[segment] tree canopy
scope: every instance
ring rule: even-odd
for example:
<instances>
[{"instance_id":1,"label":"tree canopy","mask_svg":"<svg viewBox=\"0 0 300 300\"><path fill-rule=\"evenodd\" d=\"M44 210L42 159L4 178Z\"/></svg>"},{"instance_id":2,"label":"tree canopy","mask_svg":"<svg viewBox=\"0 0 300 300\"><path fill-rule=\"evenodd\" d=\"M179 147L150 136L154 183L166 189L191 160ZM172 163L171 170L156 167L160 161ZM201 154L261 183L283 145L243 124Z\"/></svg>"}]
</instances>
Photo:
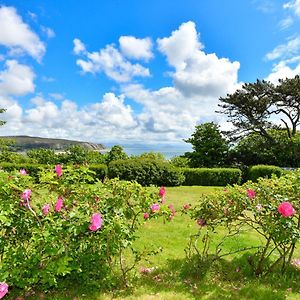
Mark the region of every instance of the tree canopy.
<instances>
[{"instance_id":1,"label":"tree canopy","mask_svg":"<svg viewBox=\"0 0 300 300\"><path fill-rule=\"evenodd\" d=\"M227 132L231 138L238 138L253 133L257 133L264 137L270 142L274 142L273 138L269 133L269 129L277 129L284 128L286 135L290 138L296 135L297 127L300 123L300 80L298 75L293 78L288 78L279 80L278 86L263 80L258 80L254 83L247 83L234 93L220 98L221 103L218 105L221 109L219 112L227 115L228 119L234 126L234 130Z\"/></svg>"}]
</instances>

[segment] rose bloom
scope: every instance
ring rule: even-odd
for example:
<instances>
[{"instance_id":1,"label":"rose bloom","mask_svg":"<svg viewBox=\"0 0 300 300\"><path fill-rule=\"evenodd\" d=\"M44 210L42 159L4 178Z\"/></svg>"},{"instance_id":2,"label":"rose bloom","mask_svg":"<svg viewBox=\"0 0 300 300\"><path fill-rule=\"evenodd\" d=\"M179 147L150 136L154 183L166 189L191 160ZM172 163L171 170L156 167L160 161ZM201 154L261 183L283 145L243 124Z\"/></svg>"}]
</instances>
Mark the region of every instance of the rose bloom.
<instances>
[{"instance_id":1,"label":"rose bloom","mask_svg":"<svg viewBox=\"0 0 300 300\"><path fill-rule=\"evenodd\" d=\"M56 212L58 212L62 209L63 205L63 198L59 197L57 200L57 201L54 208Z\"/></svg>"},{"instance_id":2,"label":"rose bloom","mask_svg":"<svg viewBox=\"0 0 300 300\"><path fill-rule=\"evenodd\" d=\"M49 213L50 208L50 204L46 204L42 207L42 211L43 215L47 216L46 215Z\"/></svg>"},{"instance_id":3,"label":"rose bloom","mask_svg":"<svg viewBox=\"0 0 300 300\"><path fill-rule=\"evenodd\" d=\"M144 213L143 216L146 221L149 217L149 213Z\"/></svg>"},{"instance_id":4,"label":"rose bloom","mask_svg":"<svg viewBox=\"0 0 300 300\"><path fill-rule=\"evenodd\" d=\"M60 164L59 164L55 166L55 171L58 177L61 177L62 175L62 168Z\"/></svg>"},{"instance_id":5,"label":"rose bloom","mask_svg":"<svg viewBox=\"0 0 300 300\"><path fill-rule=\"evenodd\" d=\"M294 215L295 211L292 205L290 204L292 203L286 202L282 202L278 207L278 212L284 217L289 217L293 215Z\"/></svg>"},{"instance_id":6,"label":"rose bloom","mask_svg":"<svg viewBox=\"0 0 300 300\"><path fill-rule=\"evenodd\" d=\"M204 219L200 218L198 219L197 220L197 224L202 227L204 227L206 225L206 221Z\"/></svg>"},{"instance_id":7,"label":"rose bloom","mask_svg":"<svg viewBox=\"0 0 300 300\"><path fill-rule=\"evenodd\" d=\"M103 221L101 215L98 213L94 213L91 218L91 223L89 227L89 230L94 231L95 231L102 227Z\"/></svg>"},{"instance_id":8,"label":"rose bloom","mask_svg":"<svg viewBox=\"0 0 300 300\"><path fill-rule=\"evenodd\" d=\"M162 186L159 191L158 195L161 197L163 197L164 196L166 191L165 189L166 188Z\"/></svg>"},{"instance_id":9,"label":"rose bloom","mask_svg":"<svg viewBox=\"0 0 300 300\"><path fill-rule=\"evenodd\" d=\"M32 191L29 189L25 189L21 196L21 199L26 200L28 200L30 198Z\"/></svg>"},{"instance_id":10,"label":"rose bloom","mask_svg":"<svg viewBox=\"0 0 300 300\"><path fill-rule=\"evenodd\" d=\"M27 175L27 173L25 169L20 169L19 173L20 171L20 175Z\"/></svg>"},{"instance_id":11,"label":"rose bloom","mask_svg":"<svg viewBox=\"0 0 300 300\"><path fill-rule=\"evenodd\" d=\"M160 209L160 205L156 203L154 205L153 203L150 207L151 211L154 213L159 211Z\"/></svg>"},{"instance_id":12,"label":"rose bloom","mask_svg":"<svg viewBox=\"0 0 300 300\"><path fill-rule=\"evenodd\" d=\"M249 199L253 199L256 195L256 193L253 189L249 188L248 190L247 188L247 195Z\"/></svg>"},{"instance_id":13,"label":"rose bloom","mask_svg":"<svg viewBox=\"0 0 300 300\"><path fill-rule=\"evenodd\" d=\"M183 209L188 210L190 208L190 204L184 204L183 207Z\"/></svg>"},{"instance_id":14,"label":"rose bloom","mask_svg":"<svg viewBox=\"0 0 300 300\"><path fill-rule=\"evenodd\" d=\"M9 288L8 284L7 284L3 282L1 282L0 285L0 299L2 299L8 292L8 286Z\"/></svg>"}]
</instances>

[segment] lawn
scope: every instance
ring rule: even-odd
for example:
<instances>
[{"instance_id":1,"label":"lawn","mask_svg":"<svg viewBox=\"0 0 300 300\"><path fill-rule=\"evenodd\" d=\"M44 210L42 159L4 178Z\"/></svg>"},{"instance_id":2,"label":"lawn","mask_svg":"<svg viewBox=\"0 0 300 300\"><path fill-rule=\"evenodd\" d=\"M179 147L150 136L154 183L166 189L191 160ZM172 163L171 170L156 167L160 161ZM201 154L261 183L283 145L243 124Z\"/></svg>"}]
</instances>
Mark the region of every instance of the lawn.
<instances>
[{"instance_id":1,"label":"lawn","mask_svg":"<svg viewBox=\"0 0 300 300\"><path fill-rule=\"evenodd\" d=\"M108 293L98 291L97 288L86 287L84 281L80 287L64 283L60 290L55 292L41 293L25 297L25 299L71 299L75 300L84 299L94 300L102 299L211 299L300 299L300 288L299 284L300 272L288 272L284 277L274 274L266 278L256 278L251 275L246 256L241 255L237 258L228 257L213 264L205 263L197 267L193 261L186 261L185 249L188 243L190 235L197 232L198 224L179 212L184 203L194 204L201 199L201 195L212 192L220 188L212 187L178 187L166 188L167 204L173 204L178 213L171 222L164 223L161 219L145 221L139 233L140 238L136 242L136 247L141 250L145 248L153 250L157 250L157 254L150 256L145 260L141 261L135 269L135 276L128 288ZM227 244L228 249L238 242L245 246L257 243L257 238L253 232L245 232L240 239ZM151 268L152 272L144 274L139 272L143 268Z\"/></svg>"}]
</instances>

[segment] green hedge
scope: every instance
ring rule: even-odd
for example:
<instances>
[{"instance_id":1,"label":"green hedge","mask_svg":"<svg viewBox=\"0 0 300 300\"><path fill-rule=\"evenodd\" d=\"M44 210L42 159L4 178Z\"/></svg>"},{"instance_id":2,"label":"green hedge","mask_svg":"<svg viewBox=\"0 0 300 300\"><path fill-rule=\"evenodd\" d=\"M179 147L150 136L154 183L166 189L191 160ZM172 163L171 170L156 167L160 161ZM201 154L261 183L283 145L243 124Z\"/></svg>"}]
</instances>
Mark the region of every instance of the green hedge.
<instances>
[{"instance_id":1,"label":"green hedge","mask_svg":"<svg viewBox=\"0 0 300 300\"><path fill-rule=\"evenodd\" d=\"M225 186L229 184L238 184L241 182L242 172L240 169L234 168L182 168L185 178L183 185L192 186L190 185L213 186Z\"/></svg>"},{"instance_id":2,"label":"green hedge","mask_svg":"<svg viewBox=\"0 0 300 300\"><path fill-rule=\"evenodd\" d=\"M0 164L0 168L1 168L6 171L11 172L17 171L17 172L21 169L25 169L30 176L34 178L37 183L39 180L39 172L45 168L49 168L49 165L43 164L39 164L19 163L9 163L1 162ZM94 164L96 165L91 165L90 164L89 169L95 172L95 174L94 178L96 179L102 180L106 177L107 173L107 166L103 164ZM54 169L54 164L53 166L53 171Z\"/></svg>"},{"instance_id":3,"label":"green hedge","mask_svg":"<svg viewBox=\"0 0 300 300\"><path fill-rule=\"evenodd\" d=\"M262 177L267 178L272 178L270 177L274 174L278 177L280 177L284 172L284 170L279 167L271 165L257 165L253 166L248 169L246 178L247 180L251 180L254 182L256 182L258 178Z\"/></svg>"},{"instance_id":4,"label":"green hedge","mask_svg":"<svg viewBox=\"0 0 300 300\"><path fill-rule=\"evenodd\" d=\"M113 178L117 177L120 179L130 181L136 181L144 186L154 185L161 186L177 186L182 184L184 180L183 172L179 169L166 162L150 159L140 159L136 159L116 160L110 163L108 169L108 177Z\"/></svg>"}]
</instances>

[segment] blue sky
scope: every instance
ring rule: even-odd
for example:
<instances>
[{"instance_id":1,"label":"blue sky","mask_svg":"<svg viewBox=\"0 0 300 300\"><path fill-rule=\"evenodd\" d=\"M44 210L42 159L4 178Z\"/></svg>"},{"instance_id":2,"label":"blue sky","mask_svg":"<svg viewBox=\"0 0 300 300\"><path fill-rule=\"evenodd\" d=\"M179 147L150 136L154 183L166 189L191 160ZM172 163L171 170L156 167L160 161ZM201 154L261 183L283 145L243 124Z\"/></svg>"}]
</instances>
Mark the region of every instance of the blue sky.
<instances>
[{"instance_id":1,"label":"blue sky","mask_svg":"<svg viewBox=\"0 0 300 300\"><path fill-rule=\"evenodd\" d=\"M207 121L216 121L224 128L229 126L223 116L215 113L219 97L233 92L245 82L253 82L258 78L276 82L278 78L292 77L300 73L300 0L187 0L183 1L165 0L145 0L33 1L0 1L0 106L8 109L3 117L8 123L0 129L0 135L24 135L76 139L94 142L128 144L145 143L155 145L164 144L183 145L182 139L190 137L195 125Z\"/></svg>"}]
</instances>

